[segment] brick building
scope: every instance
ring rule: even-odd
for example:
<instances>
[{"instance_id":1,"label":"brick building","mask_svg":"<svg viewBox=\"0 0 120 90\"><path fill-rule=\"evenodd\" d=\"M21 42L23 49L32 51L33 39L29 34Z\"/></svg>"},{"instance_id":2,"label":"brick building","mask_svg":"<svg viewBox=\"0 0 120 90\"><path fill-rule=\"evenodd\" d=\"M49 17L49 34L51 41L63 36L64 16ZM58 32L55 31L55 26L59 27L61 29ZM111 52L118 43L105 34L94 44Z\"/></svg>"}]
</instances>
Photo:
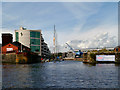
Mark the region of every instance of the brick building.
<instances>
[{"instance_id":1,"label":"brick building","mask_svg":"<svg viewBox=\"0 0 120 90\"><path fill-rule=\"evenodd\" d=\"M17 53L22 51L23 52L29 52L30 50L31 49L27 47L16 41L17 42L9 43L1 47L1 50L2 54L11 53Z\"/></svg>"},{"instance_id":2,"label":"brick building","mask_svg":"<svg viewBox=\"0 0 120 90\"><path fill-rule=\"evenodd\" d=\"M6 45L6 44L14 42L13 41L13 35L9 33L2 33L2 46Z\"/></svg>"}]
</instances>

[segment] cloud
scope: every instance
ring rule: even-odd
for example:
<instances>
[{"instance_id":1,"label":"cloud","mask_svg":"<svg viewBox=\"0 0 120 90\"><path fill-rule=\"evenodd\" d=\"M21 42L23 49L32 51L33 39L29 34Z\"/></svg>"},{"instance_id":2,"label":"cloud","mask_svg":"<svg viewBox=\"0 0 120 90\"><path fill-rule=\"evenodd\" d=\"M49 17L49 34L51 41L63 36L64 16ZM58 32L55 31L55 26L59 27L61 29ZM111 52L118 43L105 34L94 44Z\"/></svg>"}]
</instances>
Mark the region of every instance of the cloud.
<instances>
[{"instance_id":1,"label":"cloud","mask_svg":"<svg viewBox=\"0 0 120 90\"><path fill-rule=\"evenodd\" d=\"M88 2L84 3L86 2L81 2L79 3L63 3L64 7L65 7L78 19L82 19L83 21L83 17L85 20L86 17L90 17L89 16L94 14L97 13L102 5L102 3L94 3L96 2L92 3L86 3ZM95 8L96 8L96 9L95 10Z\"/></svg>"},{"instance_id":2,"label":"cloud","mask_svg":"<svg viewBox=\"0 0 120 90\"><path fill-rule=\"evenodd\" d=\"M98 13L101 8L103 4L101 3L94 3L96 2L92 3L88 2L90 3L85 2L87 3L83 2L80 2L82 3L66 3L68 4L64 3L63 2L64 7L70 12L71 12L71 13L74 17L76 19L76 23L74 29L76 31L80 30L79 31L81 30L82 31L84 30L81 28L85 27L89 27L89 26L85 24L89 21L91 21L87 19L92 18L94 18L92 16ZM93 25L95 25L94 23Z\"/></svg>"},{"instance_id":3,"label":"cloud","mask_svg":"<svg viewBox=\"0 0 120 90\"><path fill-rule=\"evenodd\" d=\"M84 39L84 40L81 39L77 40L79 39L75 40L76 39L67 41L68 44L74 49L78 49L93 48L97 48L112 47L116 47L118 43L117 41L117 37L112 35L111 36L109 32L105 32L103 33L99 33L99 35L95 35L94 37ZM63 45L58 45L58 48L60 52L70 51L69 50L71 49L65 44L61 44ZM50 47L52 52L53 52L53 47L52 46Z\"/></svg>"},{"instance_id":4,"label":"cloud","mask_svg":"<svg viewBox=\"0 0 120 90\"><path fill-rule=\"evenodd\" d=\"M85 40L73 40L66 42L73 47L75 49L91 48L100 48L109 47L113 47L117 46L117 39L116 38L118 37L114 36L112 36L107 32L103 32L105 33L102 33L98 35L94 36L96 38L89 38Z\"/></svg>"},{"instance_id":5,"label":"cloud","mask_svg":"<svg viewBox=\"0 0 120 90\"><path fill-rule=\"evenodd\" d=\"M66 46L66 44L64 43L68 42L74 49L87 48L92 48L101 47L101 48L105 46L106 47L114 47L118 45L118 25L111 25L113 26L105 25L100 25L98 26L93 29L91 29L85 32L82 32L82 34L79 30L77 31L78 30L74 31L74 30L63 32L57 31L58 37L59 51L60 51L64 52L69 50L69 48L65 48ZM52 43L48 45L51 47L53 47L53 43ZM51 36L51 41L47 40L50 42L52 42L52 41L53 40ZM53 51L53 48L50 50Z\"/></svg>"},{"instance_id":6,"label":"cloud","mask_svg":"<svg viewBox=\"0 0 120 90\"><path fill-rule=\"evenodd\" d=\"M67 31L63 32L57 31L58 35L58 41L60 42L64 42L64 43L70 40L70 41L73 40L83 40L89 38L94 38L95 35L99 35L99 33L101 33L108 32L114 36L118 37L118 25L111 26L101 25L97 27L96 27L93 29L91 29L85 32L82 32L78 30L79 31L70 30L72 31Z\"/></svg>"}]
</instances>

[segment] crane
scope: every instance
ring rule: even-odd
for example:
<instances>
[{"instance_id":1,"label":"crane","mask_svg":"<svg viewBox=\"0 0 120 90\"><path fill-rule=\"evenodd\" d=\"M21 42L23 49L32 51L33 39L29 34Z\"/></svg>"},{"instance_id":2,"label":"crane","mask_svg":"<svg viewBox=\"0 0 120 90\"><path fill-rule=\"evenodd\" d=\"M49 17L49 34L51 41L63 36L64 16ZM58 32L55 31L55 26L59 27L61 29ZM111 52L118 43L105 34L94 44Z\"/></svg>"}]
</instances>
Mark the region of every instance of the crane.
<instances>
[{"instance_id":1,"label":"crane","mask_svg":"<svg viewBox=\"0 0 120 90\"><path fill-rule=\"evenodd\" d=\"M67 45L70 49L71 50L75 53L76 53L72 47L67 43L66 42Z\"/></svg>"},{"instance_id":2,"label":"crane","mask_svg":"<svg viewBox=\"0 0 120 90\"><path fill-rule=\"evenodd\" d=\"M82 55L84 53L80 51L82 50L80 50L77 52L75 52L73 48L67 43L66 42L67 46L71 49L70 50L74 51L72 52L75 53L75 57L78 57Z\"/></svg>"}]
</instances>

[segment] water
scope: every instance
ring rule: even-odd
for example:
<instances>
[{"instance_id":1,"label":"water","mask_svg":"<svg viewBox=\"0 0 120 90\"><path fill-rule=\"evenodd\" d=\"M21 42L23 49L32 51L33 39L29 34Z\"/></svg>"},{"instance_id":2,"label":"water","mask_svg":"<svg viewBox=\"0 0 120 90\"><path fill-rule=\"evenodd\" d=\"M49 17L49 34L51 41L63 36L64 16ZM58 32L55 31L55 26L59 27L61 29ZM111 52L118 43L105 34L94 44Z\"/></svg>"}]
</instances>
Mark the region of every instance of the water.
<instances>
[{"instance_id":1,"label":"water","mask_svg":"<svg viewBox=\"0 0 120 90\"><path fill-rule=\"evenodd\" d=\"M42 63L32 64L19 64L3 65L2 75L3 73L2 86L4 88L117 88L119 87L118 82L118 69L120 66L116 66L115 64L97 64L94 66L87 64L83 64L82 62L76 61L64 61L60 62L55 62L57 63L51 62Z\"/></svg>"}]
</instances>

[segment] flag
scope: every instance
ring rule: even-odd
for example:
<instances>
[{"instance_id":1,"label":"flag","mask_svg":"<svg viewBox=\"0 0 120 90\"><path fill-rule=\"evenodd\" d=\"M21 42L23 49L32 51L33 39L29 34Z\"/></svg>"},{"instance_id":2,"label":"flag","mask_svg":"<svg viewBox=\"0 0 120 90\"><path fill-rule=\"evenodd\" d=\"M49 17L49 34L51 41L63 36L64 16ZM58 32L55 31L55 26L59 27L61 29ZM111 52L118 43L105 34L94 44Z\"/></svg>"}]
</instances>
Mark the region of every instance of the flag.
<instances>
[{"instance_id":1,"label":"flag","mask_svg":"<svg viewBox=\"0 0 120 90\"><path fill-rule=\"evenodd\" d=\"M56 37L55 39L56 35L55 24L54 27L54 32L53 43L55 47L55 44L56 42L55 43L56 39L55 41Z\"/></svg>"},{"instance_id":2,"label":"flag","mask_svg":"<svg viewBox=\"0 0 120 90\"><path fill-rule=\"evenodd\" d=\"M53 37L53 43L55 46L55 37Z\"/></svg>"}]
</instances>

